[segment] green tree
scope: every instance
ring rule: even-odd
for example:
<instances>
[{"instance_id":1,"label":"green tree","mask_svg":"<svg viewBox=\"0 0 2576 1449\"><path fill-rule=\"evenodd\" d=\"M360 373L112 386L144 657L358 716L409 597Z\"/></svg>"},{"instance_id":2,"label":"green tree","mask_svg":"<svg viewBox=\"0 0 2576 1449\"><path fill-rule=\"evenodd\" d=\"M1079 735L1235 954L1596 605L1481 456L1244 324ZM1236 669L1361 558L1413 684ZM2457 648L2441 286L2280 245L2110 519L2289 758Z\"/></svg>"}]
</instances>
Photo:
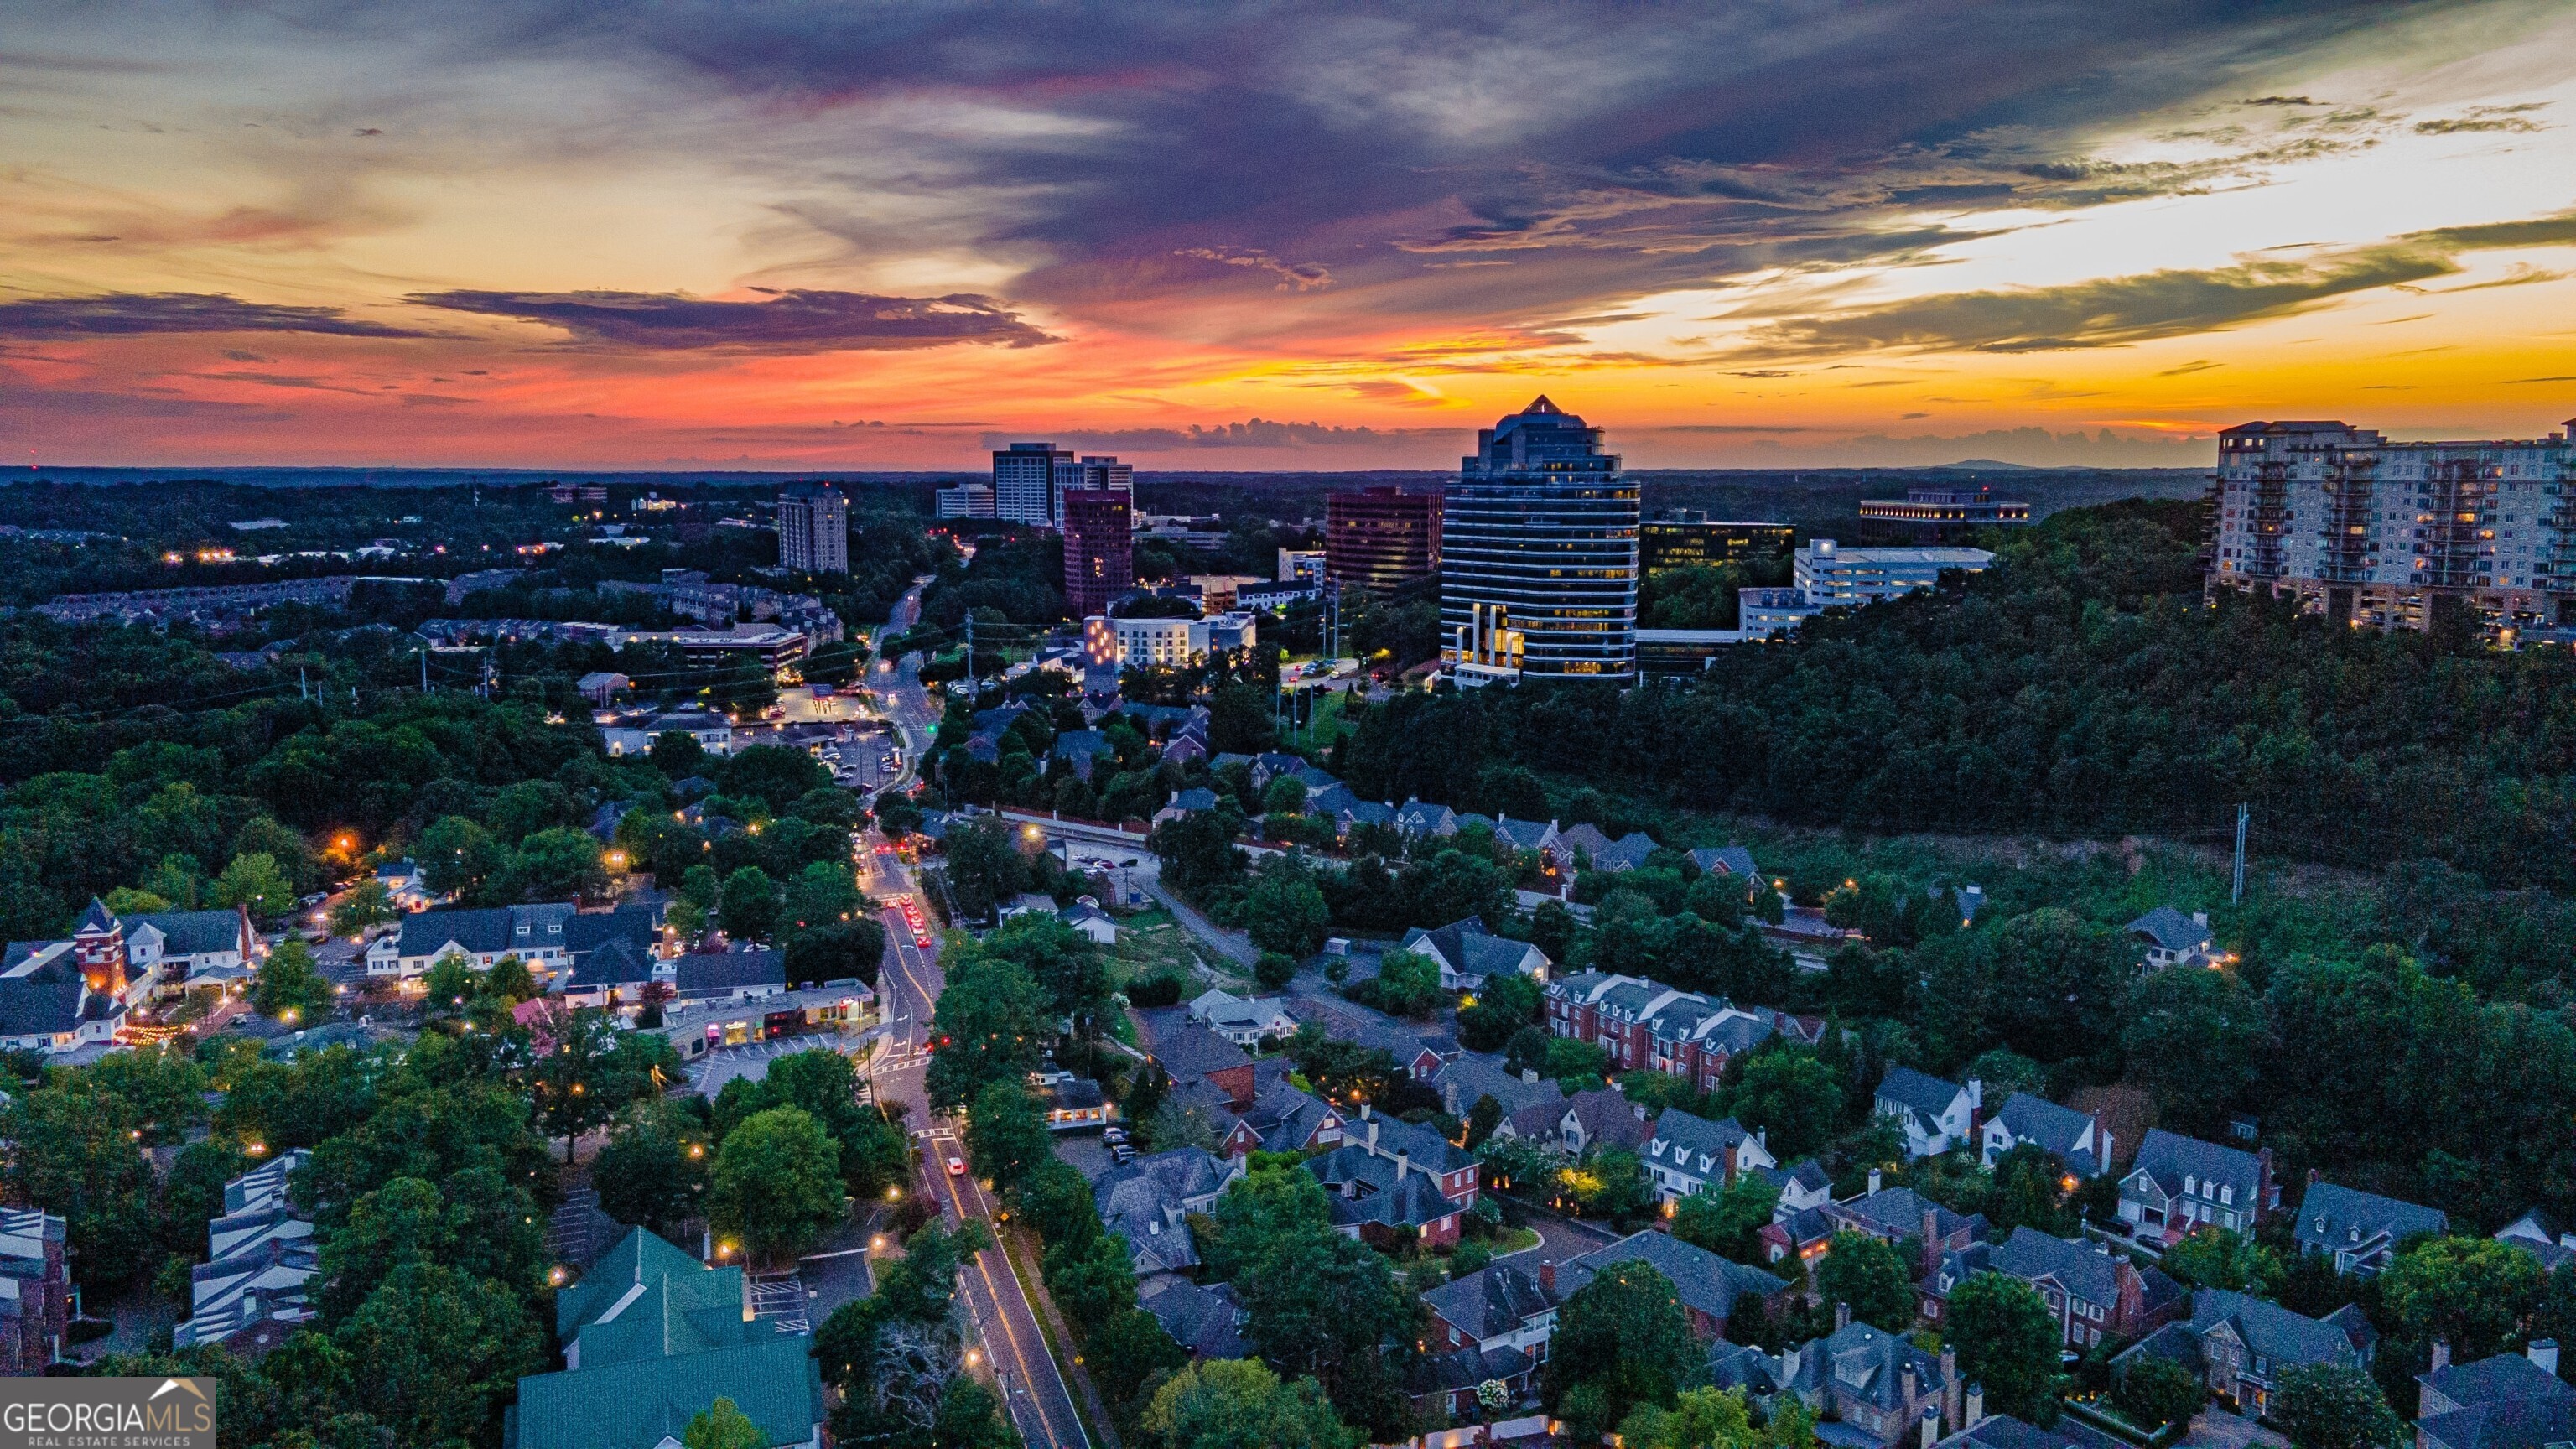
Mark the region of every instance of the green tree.
<instances>
[{"instance_id":1,"label":"green tree","mask_svg":"<svg viewBox=\"0 0 2576 1449\"><path fill-rule=\"evenodd\" d=\"M1412 1017L1427 1017L1435 1011L1445 998L1440 982L1438 961L1418 952L1396 950L1382 956L1376 983L1378 1006L1389 1012Z\"/></svg>"},{"instance_id":2,"label":"green tree","mask_svg":"<svg viewBox=\"0 0 2576 1449\"><path fill-rule=\"evenodd\" d=\"M2282 1265L2278 1255L2250 1239L2223 1228L2209 1226L2198 1229L2167 1249L2159 1264L2165 1272L2189 1286L2266 1293L2282 1279Z\"/></svg>"},{"instance_id":3,"label":"green tree","mask_svg":"<svg viewBox=\"0 0 2576 1449\"><path fill-rule=\"evenodd\" d=\"M965 1136L976 1172L1003 1192L1015 1189L1036 1166L1052 1159L1051 1135L1037 1101L1021 1082L1005 1079L990 1082L975 1096Z\"/></svg>"},{"instance_id":4,"label":"green tree","mask_svg":"<svg viewBox=\"0 0 2576 1449\"><path fill-rule=\"evenodd\" d=\"M13 1202L41 1204L66 1219L70 1247L89 1274L140 1274L150 1266L152 1172L138 1140L144 1125L133 1105L95 1083L86 1073L71 1073L34 1091L22 1092L0 1114L0 1133L12 1146L5 1159L5 1179Z\"/></svg>"},{"instance_id":5,"label":"green tree","mask_svg":"<svg viewBox=\"0 0 2576 1449\"><path fill-rule=\"evenodd\" d=\"M1693 1194L1680 1200L1670 1227L1675 1237L1737 1262L1756 1262L1759 1256L1753 1234L1770 1222L1779 1196L1777 1187L1760 1176L1744 1173L1720 1189Z\"/></svg>"},{"instance_id":6,"label":"green tree","mask_svg":"<svg viewBox=\"0 0 2576 1449\"><path fill-rule=\"evenodd\" d=\"M805 866L789 885L784 915L786 926L797 934L858 921L864 917L867 902L857 888L850 867L843 861L816 861Z\"/></svg>"},{"instance_id":7,"label":"green tree","mask_svg":"<svg viewBox=\"0 0 2576 1449\"><path fill-rule=\"evenodd\" d=\"M331 907L328 923L335 934L353 937L374 926L388 923L398 918L400 913L383 882L371 876L358 882Z\"/></svg>"},{"instance_id":8,"label":"green tree","mask_svg":"<svg viewBox=\"0 0 2576 1449\"><path fill-rule=\"evenodd\" d=\"M272 854L256 852L236 856L209 886L209 901L218 908L245 906L254 917L270 920L283 916L296 909L297 895L293 882Z\"/></svg>"},{"instance_id":9,"label":"green tree","mask_svg":"<svg viewBox=\"0 0 2576 1449\"><path fill-rule=\"evenodd\" d=\"M648 756L651 764L669 778L676 780L698 773L707 757L704 749L695 736L684 731L672 730L655 735Z\"/></svg>"},{"instance_id":10,"label":"green tree","mask_svg":"<svg viewBox=\"0 0 2576 1449\"><path fill-rule=\"evenodd\" d=\"M1709 1387L1682 1391L1669 1409L1650 1404L1637 1406L1620 1425L1619 1440L1628 1449L1760 1449L1762 1438L1753 1428L1741 1392L1728 1392Z\"/></svg>"},{"instance_id":11,"label":"green tree","mask_svg":"<svg viewBox=\"0 0 2576 1449\"><path fill-rule=\"evenodd\" d=\"M2462 1237L2427 1238L2401 1251L2381 1275L2378 1284L2382 1309L2409 1337L2421 1342L2448 1341L2456 1362L2472 1362L2502 1351L2541 1300L2546 1283L2538 1262L2530 1253L2493 1239Z\"/></svg>"},{"instance_id":12,"label":"green tree","mask_svg":"<svg viewBox=\"0 0 2576 1449\"><path fill-rule=\"evenodd\" d=\"M2296 1449L2399 1449L2408 1439L2405 1426L2391 1409L2375 1380L2361 1368L2322 1364L2293 1367L2282 1374L2271 1398L2270 1417L2279 1424Z\"/></svg>"},{"instance_id":13,"label":"green tree","mask_svg":"<svg viewBox=\"0 0 2576 1449\"><path fill-rule=\"evenodd\" d=\"M1765 1130L1771 1151L1784 1161L1818 1151L1831 1136L1842 1109L1843 1083L1840 1075L1806 1049L1782 1047L1758 1051L1746 1060L1741 1081L1729 1102L1735 1115L1748 1129Z\"/></svg>"},{"instance_id":14,"label":"green tree","mask_svg":"<svg viewBox=\"0 0 2576 1449\"><path fill-rule=\"evenodd\" d=\"M414 843L413 852L428 888L438 894L468 896L477 893L485 882L503 871L509 865L509 850L473 819L450 815L435 821Z\"/></svg>"},{"instance_id":15,"label":"green tree","mask_svg":"<svg viewBox=\"0 0 2576 1449\"><path fill-rule=\"evenodd\" d=\"M750 942L767 939L777 929L780 907L778 889L769 874L758 866L743 866L725 877L722 889L720 911L726 933L738 941Z\"/></svg>"},{"instance_id":16,"label":"green tree","mask_svg":"<svg viewBox=\"0 0 2576 1449\"><path fill-rule=\"evenodd\" d=\"M619 1222L647 1227L667 1237L700 1210L711 1164L707 1154L708 1132L688 1114L660 1100L647 1100L629 1107L593 1162L592 1177L602 1209Z\"/></svg>"},{"instance_id":17,"label":"green tree","mask_svg":"<svg viewBox=\"0 0 2576 1449\"><path fill-rule=\"evenodd\" d=\"M321 976L311 951L301 939L290 934L280 941L256 970L250 998L253 1008L263 1015L296 1023L317 1023L327 1017L334 992L330 984Z\"/></svg>"},{"instance_id":18,"label":"green tree","mask_svg":"<svg viewBox=\"0 0 2576 1449\"><path fill-rule=\"evenodd\" d=\"M480 989L497 1000L513 1005L533 999L542 994L524 960L514 954L502 956L485 974Z\"/></svg>"},{"instance_id":19,"label":"green tree","mask_svg":"<svg viewBox=\"0 0 2576 1449\"><path fill-rule=\"evenodd\" d=\"M1094 1381L1126 1424L1134 1423L1150 1391L1189 1363L1190 1356L1151 1314L1133 1307L1092 1327L1085 1340L1085 1362Z\"/></svg>"},{"instance_id":20,"label":"green tree","mask_svg":"<svg viewBox=\"0 0 2576 1449\"><path fill-rule=\"evenodd\" d=\"M556 827L533 832L520 841L503 872L490 883L495 892L515 900L563 900L578 896L598 896L606 891L607 878L600 842L585 831L569 827Z\"/></svg>"},{"instance_id":21,"label":"green tree","mask_svg":"<svg viewBox=\"0 0 2576 1449\"><path fill-rule=\"evenodd\" d=\"M1601 1397L1593 1412L1603 1424L1618 1425L1639 1405L1667 1406L1698 1372L1700 1353L1690 1333L1688 1318L1670 1281L1643 1262L1624 1262L1605 1268L1565 1300L1543 1378L1547 1400L1560 1406L1579 1387L1589 1387Z\"/></svg>"},{"instance_id":22,"label":"green tree","mask_svg":"<svg viewBox=\"0 0 2576 1449\"><path fill-rule=\"evenodd\" d=\"M686 1449L770 1449L770 1436L739 1409L730 1397L718 1396L707 1409L694 1416L684 1429L683 1440Z\"/></svg>"},{"instance_id":23,"label":"green tree","mask_svg":"<svg viewBox=\"0 0 2576 1449\"><path fill-rule=\"evenodd\" d=\"M926 1089L934 1106L964 1105L990 1081L1020 1076L1036 1066L1042 1055L1051 1003L1047 991L1018 963L970 950L953 958L933 1019L940 1039L926 1077Z\"/></svg>"},{"instance_id":24,"label":"green tree","mask_svg":"<svg viewBox=\"0 0 2576 1449\"><path fill-rule=\"evenodd\" d=\"M2132 1423L2151 1430L2174 1424L2186 1424L2199 1412L2208 1395L2202 1379L2179 1361L2144 1356L2121 1374L2114 1388L2114 1403Z\"/></svg>"},{"instance_id":25,"label":"green tree","mask_svg":"<svg viewBox=\"0 0 2576 1449\"><path fill-rule=\"evenodd\" d=\"M357 1406L394 1431L398 1442L422 1444L485 1440L520 1375L542 1371L540 1331L518 1297L501 1287L434 1263L406 1263L389 1275L335 1334L336 1345L365 1369L352 1381Z\"/></svg>"},{"instance_id":26,"label":"green tree","mask_svg":"<svg viewBox=\"0 0 2576 1449\"><path fill-rule=\"evenodd\" d=\"M844 1206L838 1147L815 1118L796 1107L779 1107L758 1113L726 1135L713 1170L707 1199L709 1220L718 1232L739 1241L746 1255L758 1262L797 1256L843 1218Z\"/></svg>"},{"instance_id":27,"label":"green tree","mask_svg":"<svg viewBox=\"0 0 2576 1449\"><path fill-rule=\"evenodd\" d=\"M460 954L449 953L434 960L423 976L424 998L434 1010L451 1010L464 1004L479 988L479 978L466 958Z\"/></svg>"},{"instance_id":28,"label":"green tree","mask_svg":"<svg viewBox=\"0 0 2576 1449\"><path fill-rule=\"evenodd\" d=\"M1964 1379L1983 1383L1992 1408L2044 1427L2054 1421L2059 1413L2058 1368L2062 1337L2056 1319L2034 1289L2019 1280L1991 1271L1975 1273L1952 1290L1945 1320L1948 1326L1947 1342L1957 1350L1959 1372Z\"/></svg>"},{"instance_id":29,"label":"green tree","mask_svg":"<svg viewBox=\"0 0 2576 1449\"><path fill-rule=\"evenodd\" d=\"M1279 855L1254 881L1244 899L1244 924L1255 947L1299 960L1320 952L1331 924L1331 912L1321 889L1302 868L1295 867L1293 857Z\"/></svg>"},{"instance_id":30,"label":"green tree","mask_svg":"<svg viewBox=\"0 0 2576 1449\"><path fill-rule=\"evenodd\" d=\"M1355 1449L1359 1438L1338 1419L1312 1379L1285 1383L1265 1365L1240 1359L1199 1362L1183 1368L1156 1392L1142 1417L1143 1428L1167 1449Z\"/></svg>"},{"instance_id":31,"label":"green tree","mask_svg":"<svg viewBox=\"0 0 2576 1449\"><path fill-rule=\"evenodd\" d=\"M1891 1332L1903 1332L1914 1320L1915 1300L1911 1280L1895 1248L1873 1235L1846 1230L1834 1233L1828 1242L1826 1258L1816 1272L1817 1285L1826 1302L1848 1304L1855 1317Z\"/></svg>"},{"instance_id":32,"label":"green tree","mask_svg":"<svg viewBox=\"0 0 2576 1449\"><path fill-rule=\"evenodd\" d=\"M2134 1079L2151 1091L2162 1114L2178 1129L2213 1136L2236 1107L2251 1097L2259 1078L2268 1030L2262 1000L2246 988L2235 971L2164 970L2145 977L2133 988L2120 1039Z\"/></svg>"}]
</instances>

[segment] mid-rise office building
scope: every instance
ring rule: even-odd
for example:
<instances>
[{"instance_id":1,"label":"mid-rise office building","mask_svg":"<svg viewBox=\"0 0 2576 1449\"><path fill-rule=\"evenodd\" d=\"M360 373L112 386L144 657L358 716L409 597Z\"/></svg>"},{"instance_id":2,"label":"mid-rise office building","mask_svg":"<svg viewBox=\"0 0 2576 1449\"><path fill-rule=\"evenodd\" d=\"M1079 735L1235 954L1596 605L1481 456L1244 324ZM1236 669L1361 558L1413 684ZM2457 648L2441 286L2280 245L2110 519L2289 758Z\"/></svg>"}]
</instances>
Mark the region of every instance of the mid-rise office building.
<instances>
[{"instance_id":1,"label":"mid-rise office building","mask_svg":"<svg viewBox=\"0 0 2576 1449\"><path fill-rule=\"evenodd\" d=\"M2386 627L2425 628L2438 600L2456 601L2493 632L2576 626L2576 501L2567 488L2576 475L2576 421L2542 439L2396 443L2338 421L2253 422L2222 432L2209 501L2210 585L2294 596L2308 611Z\"/></svg>"},{"instance_id":2,"label":"mid-rise office building","mask_svg":"<svg viewBox=\"0 0 2576 1449\"><path fill-rule=\"evenodd\" d=\"M1072 489L1063 495L1064 582L1068 601L1079 618L1104 611L1111 600L1134 589L1132 562L1133 532L1131 500L1128 492L1105 488Z\"/></svg>"},{"instance_id":3,"label":"mid-rise office building","mask_svg":"<svg viewBox=\"0 0 2576 1449\"><path fill-rule=\"evenodd\" d=\"M1880 602L1933 586L1945 570L1979 572L1991 564L1994 554L1982 549L1945 547L1897 548L1843 548L1834 539L1813 539L1793 556L1793 585L1787 589L1758 588L1739 591L1739 627L1745 640L1763 639L1794 630L1801 622L1829 608L1849 608Z\"/></svg>"},{"instance_id":4,"label":"mid-rise office building","mask_svg":"<svg viewBox=\"0 0 2576 1449\"><path fill-rule=\"evenodd\" d=\"M1290 549L1285 547L1277 549L1276 582L1321 583L1326 576L1327 562L1325 551L1318 549Z\"/></svg>"},{"instance_id":5,"label":"mid-rise office building","mask_svg":"<svg viewBox=\"0 0 2576 1449\"><path fill-rule=\"evenodd\" d=\"M1123 462L1114 456L1083 456L1077 461L1068 489L1111 490L1127 496L1132 510L1134 488L1132 464Z\"/></svg>"},{"instance_id":6,"label":"mid-rise office building","mask_svg":"<svg viewBox=\"0 0 2576 1449\"><path fill-rule=\"evenodd\" d=\"M1953 527L2019 525L2031 522L2030 504L2023 501L1995 498L1988 486L1920 485L1910 487L1904 500L1864 499L1858 505L1858 517L1865 521L1903 524L1930 530Z\"/></svg>"},{"instance_id":7,"label":"mid-rise office building","mask_svg":"<svg viewBox=\"0 0 2576 1449\"><path fill-rule=\"evenodd\" d=\"M1079 483L1079 465L1074 454L1046 442L1023 442L993 453L994 516L999 520L1037 526L1053 526L1057 520L1057 495Z\"/></svg>"},{"instance_id":8,"label":"mid-rise office building","mask_svg":"<svg viewBox=\"0 0 2576 1449\"><path fill-rule=\"evenodd\" d=\"M1381 596L1438 576L1441 560L1443 499L1437 493L1407 493L1393 486L1378 486L1327 495L1324 576L1345 587L1359 586Z\"/></svg>"},{"instance_id":9,"label":"mid-rise office building","mask_svg":"<svg viewBox=\"0 0 2576 1449\"><path fill-rule=\"evenodd\" d=\"M1604 450L1602 433L1543 397L1479 434L1477 454L1462 459L1461 478L1445 496L1440 535L1444 667L1463 685L1521 679L1579 679L1626 683L1636 679L1635 634L1639 573L1640 492L1621 473L1619 457Z\"/></svg>"},{"instance_id":10,"label":"mid-rise office building","mask_svg":"<svg viewBox=\"0 0 2576 1449\"><path fill-rule=\"evenodd\" d=\"M996 517L995 489L989 484L967 483L935 491L935 512L938 519L990 519Z\"/></svg>"},{"instance_id":11,"label":"mid-rise office building","mask_svg":"<svg viewBox=\"0 0 2576 1449\"><path fill-rule=\"evenodd\" d=\"M1112 490L1127 496L1133 509L1133 467L1112 456L1078 456L1046 442L1016 443L993 453L992 516L1003 521L1061 528L1065 521L1066 495L1077 490Z\"/></svg>"},{"instance_id":12,"label":"mid-rise office building","mask_svg":"<svg viewBox=\"0 0 2576 1449\"><path fill-rule=\"evenodd\" d=\"M823 484L791 483L782 490L776 508L781 567L812 573L848 573L848 502L839 490Z\"/></svg>"},{"instance_id":13,"label":"mid-rise office building","mask_svg":"<svg viewBox=\"0 0 2576 1449\"><path fill-rule=\"evenodd\" d=\"M1787 523L1711 520L1703 513L1680 511L1663 518L1646 520L1641 524L1640 549L1642 570L1649 575L1675 568L1768 562L1791 552L1795 530Z\"/></svg>"}]
</instances>

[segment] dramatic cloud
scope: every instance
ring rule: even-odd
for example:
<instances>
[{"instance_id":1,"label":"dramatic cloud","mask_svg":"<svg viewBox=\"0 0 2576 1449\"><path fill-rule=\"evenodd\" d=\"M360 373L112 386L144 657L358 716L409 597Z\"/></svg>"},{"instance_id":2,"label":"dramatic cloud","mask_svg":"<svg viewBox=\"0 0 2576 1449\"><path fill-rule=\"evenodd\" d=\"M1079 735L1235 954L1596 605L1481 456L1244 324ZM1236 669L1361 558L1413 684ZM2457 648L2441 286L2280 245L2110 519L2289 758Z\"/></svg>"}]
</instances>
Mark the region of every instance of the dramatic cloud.
<instances>
[{"instance_id":1,"label":"dramatic cloud","mask_svg":"<svg viewBox=\"0 0 2576 1449\"><path fill-rule=\"evenodd\" d=\"M1763 323L1751 335L1755 355L1834 354L1875 350L2029 352L2106 347L2209 332L2302 311L2345 295L2456 274L2461 252L2576 243L2576 211L2517 222L2427 230L2382 243L2299 260L2246 260L2225 268L2159 271L2046 288L1939 294L1871 308Z\"/></svg>"},{"instance_id":2,"label":"dramatic cloud","mask_svg":"<svg viewBox=\"0 0 2576 1449\"><path fill-rule=\"evenodd\" d=\"M378 338L414 338L430 334L350 317L340 308L246 302L227 295L184 293L117 293L94 296L39 298L0 302L0 337L59 340L156 334L266 332L305 333Z\"/></svg>"},{"instance_id":3,"label":"dramatic cloud","mask_svg":"<svg viewBox=\"0 0 2576 1449\"><path fill-rule=\"evenodd\" d=\"M461 290L415 295L407 300L426 306L527 320L562 328L579 343L651 350L721 350L775 352L908 349L972 342L1027 348L1057 341L991 298L966 293L925 299L830 291L757 289L772 299L755 302L714 301L681 295L606 291L539 293Z\"/></svg>"}]
</instances>

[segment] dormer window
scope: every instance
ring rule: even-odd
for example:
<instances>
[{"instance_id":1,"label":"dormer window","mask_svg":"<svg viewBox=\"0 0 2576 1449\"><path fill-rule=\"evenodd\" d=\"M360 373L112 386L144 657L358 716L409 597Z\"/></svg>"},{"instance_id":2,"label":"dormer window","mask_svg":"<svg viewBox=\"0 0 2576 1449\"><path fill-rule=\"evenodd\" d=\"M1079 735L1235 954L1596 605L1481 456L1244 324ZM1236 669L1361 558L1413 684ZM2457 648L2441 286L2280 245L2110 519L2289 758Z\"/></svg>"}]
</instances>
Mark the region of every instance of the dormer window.
<instances>
[{"instance_id":1,"label":"dormer window","mask_svg":"<svg viewBox=\"0 0 2576 1449\"><path fill-rule=\"evenodd\" d=\"M2186 1175L2184 1190L2186 1195L2197 1193L2199 1186L2198 1181L2195 1176Z\"/></svg>"},{"instance_id":2,"label":"dormer window","mask_svg":"<svg viewBox=\"0 0 2576 1449\"><path fill-rule=\"evenodd\" d=\"M2224 1204L2233 1205L2233 1184L2223 1184L2219 1191L2219 1200Z\"/></svg>"}]
</instances>

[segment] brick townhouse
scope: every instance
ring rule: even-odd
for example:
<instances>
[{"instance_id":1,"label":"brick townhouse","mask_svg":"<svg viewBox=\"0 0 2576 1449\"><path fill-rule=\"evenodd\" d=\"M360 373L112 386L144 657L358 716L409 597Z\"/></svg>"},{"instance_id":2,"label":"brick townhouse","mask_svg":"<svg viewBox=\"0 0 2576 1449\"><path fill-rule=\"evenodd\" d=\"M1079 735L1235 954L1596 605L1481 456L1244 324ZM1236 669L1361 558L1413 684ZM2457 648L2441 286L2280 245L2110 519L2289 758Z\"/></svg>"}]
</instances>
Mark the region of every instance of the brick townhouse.
<instances>
[{"instance_id":1,"label":"brick townhouse","mask_svg":"<svg viewBox=\"0 0 2576 1449\"><path fill-rule=\"evenodd\" d=\"M1821 1023L1764 1009L1746 1010L1720 1000L1632 977L1586 972L1550 983L1544 993L1548 1024L1552 1033L1603 1047L1617 1071L1651 1069L1685 1079L1701 1092L1715 1089L1728 1062L1780 1032L1811 1043L1821 1034Z\"/></svg>"}]
</instances>

